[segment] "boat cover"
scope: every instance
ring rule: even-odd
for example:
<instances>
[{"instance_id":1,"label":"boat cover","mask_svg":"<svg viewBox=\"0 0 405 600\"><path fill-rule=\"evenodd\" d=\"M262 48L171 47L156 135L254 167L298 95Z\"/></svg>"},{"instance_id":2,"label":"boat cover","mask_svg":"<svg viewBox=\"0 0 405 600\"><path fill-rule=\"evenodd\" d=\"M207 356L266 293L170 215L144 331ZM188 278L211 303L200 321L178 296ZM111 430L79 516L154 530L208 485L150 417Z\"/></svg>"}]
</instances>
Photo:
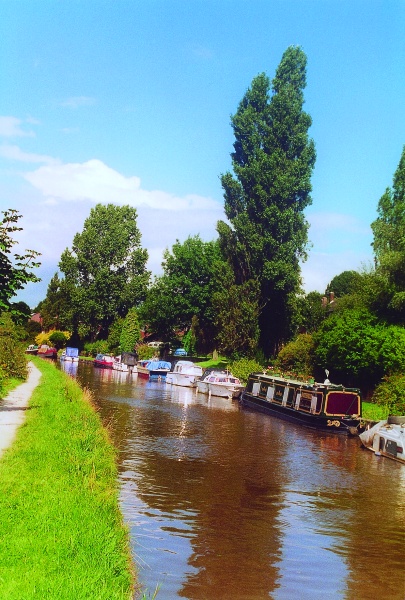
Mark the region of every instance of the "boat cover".
<instances>
[{"instance_id":1,"label":"boat cover","mask_svg":"<svg viewBox=\"0 0 405 600\"><path fill-rule=\"evenodd\" d=\"M166 361L149 361L146 366L150 371L161 370L170 370L171 368L171 363Z\"/></svg>"},{"instance_id":2,"label":"boat cover","mask_svg":"<svg viewBox=\"0 0 405 600\"><path fill-rule=\"evenodd\" d=\"M66 350L66 356L71 357L77 357L79 356L79 352L78 348L71 347L67 347Z\"/></svg>"}]
</instances>

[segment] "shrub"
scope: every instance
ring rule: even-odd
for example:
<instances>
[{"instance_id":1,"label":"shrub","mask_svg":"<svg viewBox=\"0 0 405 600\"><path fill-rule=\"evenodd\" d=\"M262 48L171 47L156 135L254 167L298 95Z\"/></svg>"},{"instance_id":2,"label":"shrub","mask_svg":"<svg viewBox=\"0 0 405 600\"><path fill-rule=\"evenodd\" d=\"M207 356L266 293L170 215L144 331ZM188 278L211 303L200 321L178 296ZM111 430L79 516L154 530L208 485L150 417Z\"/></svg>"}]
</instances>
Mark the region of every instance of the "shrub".
<instances>
[{"instance_id":1,"label":"shrub","mask_svg":"<svg viewBox=\"0 0 405 600\"><path fill-rule=\"evenodd\" d=\"M27 375L27 363L23 345L19 342L14 324L9 313L3 312L0 316L0 389L5 378L13 377L21 379L25 379Z\"/></svg>"},{"instance_id":2,"label":"shrub","mask_svg":"<svg viewBox=\"0 0 405 600\"><path fill-rule=\"evenodd\" d=\"M230 363L229 367L235 377L239 378L242 382L247 382L250 373L255 372L259 372L263 371L263 368L256 360L247 358L241 358L241 359L234 361Z\"/></svg>"},{"instance_id":3,"label":"shrub","mask_svg":"<svg viewBox=\"0 0 405 600\"><path fill-rule=\"evenodd\" d=\"M308 377L312 375L314 367L314 342L311 334L299 334L295 340L290 342L283 347L279 353L275 362L275 366L279 367L282 371L292 371L304 377Z\"/></svg>"},{"instance_id":4,"label":"shrub","mask_svg":"<svg viewBox=\"0 0 405 600\"><path fill-rule=\"evenodd\" d=\"M156 348L150 347L146 344L141 344L136 347L136 351L140 360L146 360L151 358L156 355L157 350Z\"/></svg>"},{"instance_id":5,"label":"shrub","mask_svg":"<svg viewBox=\"0 0 405 600\"><path fill-rule=\"evenodd\" d=\"M384 377L381 383L376 388L373 395L372 400L374 403L387 408L388 414L399 415L405 415L405 375L398 373Z\"/></svg>"},{"instance_id":6,"label":"shrub","mask_svg":"<svg viewBox=\"0 0 405 600\"><path fill-rule=\"evenodd\" d=\"M98 353L104 354L108 354L109 352L109 346L107 340L99 340L95 342L89 342L84 345L84 350L87 355L95 357Z\"/></svg>"},{"instance_id":7,"label":"shrub","mask_svg":"<svg viewBox=\"0 0 405 600\"><path fill-rule=\"evenodd\" d=\"M58 350L65 346L68 339L64 333L65 332L59 331L53 331L49 336L49 340L53 346L57 348Z\"/></svg>"}]
</instances>

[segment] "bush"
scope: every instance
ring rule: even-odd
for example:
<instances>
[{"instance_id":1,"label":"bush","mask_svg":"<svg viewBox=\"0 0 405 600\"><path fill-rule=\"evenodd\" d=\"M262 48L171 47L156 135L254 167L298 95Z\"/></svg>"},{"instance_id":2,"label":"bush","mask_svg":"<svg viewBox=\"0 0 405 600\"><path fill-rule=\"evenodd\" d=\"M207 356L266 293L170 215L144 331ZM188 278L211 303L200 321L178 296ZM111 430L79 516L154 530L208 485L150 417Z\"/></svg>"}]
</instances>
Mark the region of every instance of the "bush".
<instances>
[{"instance_id":1,"label":"bush","mask_svg":"<svg viewBox=\"0 0 405 600\"><path fill-rule=\"evenodd\" d=\"M109 352L109 346L107 340L99 340L95 342L89 342L84 345L84 350L86 355L87 355L95 357L98 353L104 354L108 354Z\"/></svg>"},{"instance_id":2,"label":"bush","mask_svg":"<svg viewBox=\"0 0 405 600\"><path fill-rule=\"evenodd\" d=\"M68 340L68 337L66 337L65 333L61 331L53 331L49 336L49 340L54 347L59 350L60 349L65 346Z\"/></svg>"},{"instance_id":3,"label":"bush","mask_svg":"<svg viewBox=\"0 0 405 600\"><path fill-rule=\"evenodd\" d=\"M15 326L9 314L4 312L0 316L0 389L5 379L13 377L24 380L27 376L27 362L23 346L18 339Z\"/></svg>"},{"instance_id":4,"label":"bush","mask_svg":"<svg viewBox=\"0 0 405 600\"><path fill-rule=\"evenodd\" d=\"M374 403L387 408L388 414L397 415L405 415L405 375L398 373L384 377L381 383L376 388L373 395L372 400Z\"/></svg>"},{"instance_id":5,"label":"bush","mask_svg":"<svg viewBox=\"0 0 405 600\"><path fill-rule=\"evenodd\" d=\"M136 347L136 351L140 360L146 360L151 358L156 355L156 354L159 350L155 348L151 347L146 344L141 344Z\"/></svg>"},{"instance_id":6,"label":"bush","mask_svg":"<svg viewBox=\"0 0 405 600\"><path fill-rule=\"evenodd\" d=\"M263 372L263 367L255 360L247 358L241 358L241 359L234 361L230 363L229 368L234 376L238 378L243 382L246 383L251 372Z\"/></svg>"},{"instance_id":7,"label":"bush","mask_svg":"<svg viewBox=\"0 0 405 600\"><path fill-rule=\"evenodd\" d=\"M282 371L292 371L300 375L300 378L305 378L309 377L313 374L314 364L314 342L311 334L300 334L294 341L290 342L283 347L279 353L275 362L275 366L279 367Z\"/></svg>"}]
</instances>

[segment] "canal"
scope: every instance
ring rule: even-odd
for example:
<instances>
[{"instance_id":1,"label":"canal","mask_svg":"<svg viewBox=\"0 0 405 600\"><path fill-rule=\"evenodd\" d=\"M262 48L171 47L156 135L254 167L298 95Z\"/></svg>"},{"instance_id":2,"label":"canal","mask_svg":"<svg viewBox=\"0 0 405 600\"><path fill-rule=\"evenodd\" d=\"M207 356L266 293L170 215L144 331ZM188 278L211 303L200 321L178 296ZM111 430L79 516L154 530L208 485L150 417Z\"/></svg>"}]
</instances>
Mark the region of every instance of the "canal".
<instances>
[{"instance_id":1,"label":"canal","mask_svg":"<svg viewBox=\"0 0 405 600\"><path fill-rule=\"evenodd\" d=\"M158 600L264 600L365 599L404 600L405 508L405 466L360 448L357 438L319 434L265 415L241 409L236 401L204 396L186 388L171 388L162 382L149 382L137 377L80 363L63 367L92 391L118 451L122 511L130 530L132 550L141 583L151 594L159 584Z\"/></svg>"}]
</instances>

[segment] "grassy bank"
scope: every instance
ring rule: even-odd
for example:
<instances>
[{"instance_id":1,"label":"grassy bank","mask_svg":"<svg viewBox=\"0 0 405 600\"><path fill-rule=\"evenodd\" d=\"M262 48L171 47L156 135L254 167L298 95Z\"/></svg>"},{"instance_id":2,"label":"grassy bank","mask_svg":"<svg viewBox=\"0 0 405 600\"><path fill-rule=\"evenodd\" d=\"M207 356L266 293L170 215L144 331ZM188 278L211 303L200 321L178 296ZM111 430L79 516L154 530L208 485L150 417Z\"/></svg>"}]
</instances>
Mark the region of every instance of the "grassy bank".
<instances>
[{"instance_id":1,"label":"grassy bank","mask_svg":"<svg viewBox=\"0 0 405 600\"><path fill-rule=\"evenodd\" d=\"M13 446L0 459L0 591L0 597L9 600L127 600L132 597L132 574L128 536L123 526L118 504L118 494L114 451L87 394L82 392L77 383L45 361L38 359L34 362L42 372L41 382L32 395L25 423L20 428Z\"/></svg>"}]
</instances>

